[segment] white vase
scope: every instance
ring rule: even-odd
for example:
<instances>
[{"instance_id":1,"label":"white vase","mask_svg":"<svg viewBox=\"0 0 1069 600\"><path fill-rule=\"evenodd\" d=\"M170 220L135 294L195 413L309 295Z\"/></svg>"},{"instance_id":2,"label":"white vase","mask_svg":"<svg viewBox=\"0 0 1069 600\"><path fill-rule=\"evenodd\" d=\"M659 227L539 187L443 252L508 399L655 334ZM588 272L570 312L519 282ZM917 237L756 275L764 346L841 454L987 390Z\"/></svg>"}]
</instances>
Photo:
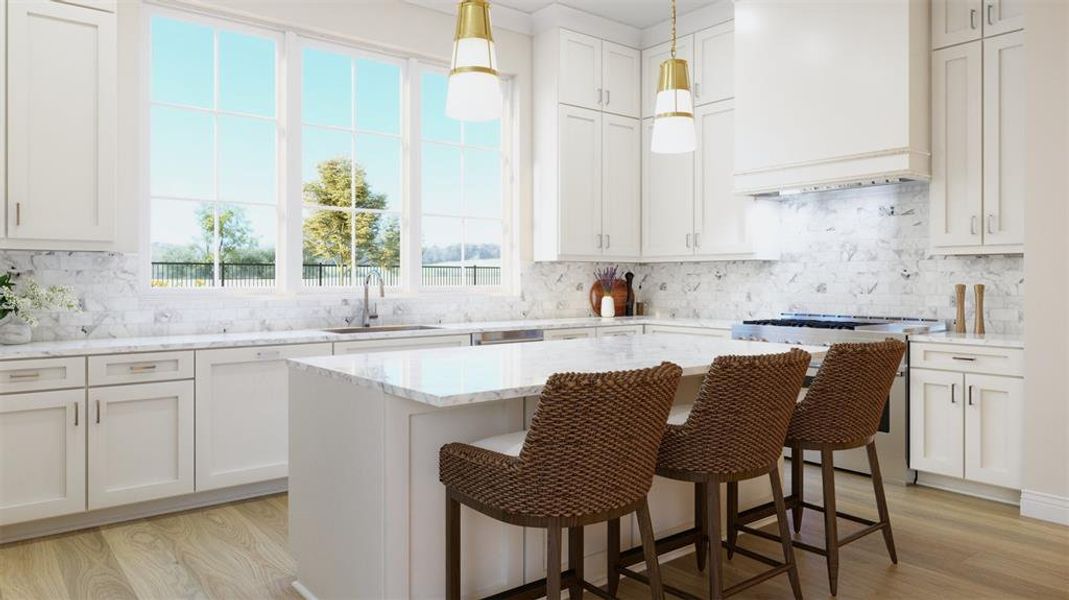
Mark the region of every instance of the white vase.
<instances>
[{"instance_id":1,"label":"white vase","mask_svg":"<svg viewBox=\"0 0 1069 600\"><path fill-rule=\"evenodd\" d=\"M30 342L32 337L32 331L29 325L23 320L17 317L13 314L9 314L0 321L0 345L11 345L24 344Z\"/></svg>"},{"instance_id":2,"label":"white vase","mask_svg":"<svg viewBox=\"0 0 1069 600\"><path fill-rule=\"evenodd\" d=\"M615 317L615 301L611 294L607 294L601 299L600 314L602 318L610 319Z\"/></svg>"}]
</instances>

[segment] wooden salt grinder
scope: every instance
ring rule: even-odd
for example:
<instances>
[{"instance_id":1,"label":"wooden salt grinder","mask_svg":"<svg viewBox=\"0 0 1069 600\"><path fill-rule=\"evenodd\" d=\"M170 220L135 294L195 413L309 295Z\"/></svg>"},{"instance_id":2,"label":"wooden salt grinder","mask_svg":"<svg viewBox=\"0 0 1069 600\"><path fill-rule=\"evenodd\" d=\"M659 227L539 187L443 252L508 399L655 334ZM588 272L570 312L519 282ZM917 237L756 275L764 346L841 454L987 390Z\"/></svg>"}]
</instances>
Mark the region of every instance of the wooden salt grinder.
<instances>
[{"instance_id":1,"label":"wooden salt grinder","mask_svg":"<svg viewBox=\"0 0 1069 600\"><path fill-rule=\"evenodd\" d=\"M957 333L966 333L965 318L965 308L966 286L965 284L955 284L955 289L957 314L954 325L954 331Z\"/></svg>"}]
</instances>

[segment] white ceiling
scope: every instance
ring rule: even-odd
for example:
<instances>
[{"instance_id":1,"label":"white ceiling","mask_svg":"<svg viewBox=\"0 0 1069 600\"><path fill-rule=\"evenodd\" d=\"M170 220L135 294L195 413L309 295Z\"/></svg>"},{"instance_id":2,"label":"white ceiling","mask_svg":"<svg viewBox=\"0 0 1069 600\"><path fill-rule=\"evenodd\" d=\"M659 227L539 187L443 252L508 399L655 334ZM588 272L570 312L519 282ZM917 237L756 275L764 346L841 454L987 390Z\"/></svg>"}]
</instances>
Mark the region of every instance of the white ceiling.
<instances>
[{"instance_id":1,"label":"white ceiling","mask_svg":"<svg viewBox=\"0 0 1069 600\"><path fill-rule=\"evenodd\" d=\"M491 6L498 5L514 9L524 13L530 14L553 4L559 4L638 28L643 29L671 18L670 0L491 0ZM678 6L677 10L680 15L713 3L713 0L677 0ZM422 0L421 4L441 4L452 9L458 0Z\"/></svg>"}]
</instances>

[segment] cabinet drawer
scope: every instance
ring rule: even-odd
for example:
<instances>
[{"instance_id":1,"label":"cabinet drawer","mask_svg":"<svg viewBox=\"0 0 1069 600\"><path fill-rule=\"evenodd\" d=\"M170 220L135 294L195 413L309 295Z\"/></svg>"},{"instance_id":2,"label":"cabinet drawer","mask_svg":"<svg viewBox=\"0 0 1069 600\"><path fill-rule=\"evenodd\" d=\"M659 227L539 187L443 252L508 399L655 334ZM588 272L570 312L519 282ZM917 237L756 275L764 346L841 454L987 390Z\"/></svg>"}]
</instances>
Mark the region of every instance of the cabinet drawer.
<instances>
[{"instance_id":1,"label":"cabinet drawer","mask_svg":"<svg viewBox=\"0 0 1069 600\"><path fill-rule=\"evenodd\" d=\"M333 343L333 350L335 355L392 351L410 349L440 348L470 346L470 335L458 335L456 336L446 336L368 340L359 340Z\"/></svg>"},{"instance_id":2,"label":"cabinet drawer","mask_svg":"<svg viewBox=\"0 0 1069 600\"><path fill-rule=\"evenodd\" d=\"M731 333L730 329L720 329L699 327L683 326L661 325L645 325L645 334L655 334L659 333L672 334L695 335L708 337L731 338Z\"/></svg>"},{"instance_id":3,"label":"cabinet drawer","mask_svg":"<svg viewBox=\"0 0 1069 600\"><path fill-rule=\"evenodd\" d=\"M979 346L967 346L952 344L924 343L912 343L910 350L910 368L925 368L958 371L959 372L1014 376L1023 376L1024 366L1022 349Z\"/></svg>"},{"instance_id":4,"label":"cabinet drawer","mask_svg":"<svg viewBox=\"0 0 1069 600\"><path fill-rule=\"evenodd\" d=\"M194 378L193 351L177 351L173 352L141 353L99 356L90 357L88 363L88 385L93 386L173 380Z\"/></svg>"},{"instance_id":5,"label":"cabinet drawer","mask_svg":"<svg viewBox=\"0 0 1069 600\"><path fill-rule=\"evenodd\" d=\"M84 387L86 379L85 364L85 357L71 357L69 358L54 358L6 361L0 363L0 393L11 393Z\"/></svg>"},{"instance_id":6,"label":"cabinet drawer","mask_svg":"<svg viewBox=\"0 0 1069 600\"><path fill-rule=\"evenodd\" d=\"M644 325L622 325L620 326L597 327L597 337L627 336L640 335L644 332Z\"/></svg>"}]
</instances>

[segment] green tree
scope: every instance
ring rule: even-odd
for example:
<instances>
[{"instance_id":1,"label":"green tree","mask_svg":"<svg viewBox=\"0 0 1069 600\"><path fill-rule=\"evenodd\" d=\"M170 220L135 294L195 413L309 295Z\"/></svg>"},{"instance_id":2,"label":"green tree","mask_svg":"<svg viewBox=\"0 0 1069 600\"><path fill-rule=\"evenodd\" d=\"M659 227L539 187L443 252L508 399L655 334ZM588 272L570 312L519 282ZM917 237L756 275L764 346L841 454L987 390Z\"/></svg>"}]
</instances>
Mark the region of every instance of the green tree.
<instances>
[{"instance_id":1,"label":"green tree","mask_svg":"<svg viewBox=\"0 0 1069 600\"><path fill-rule=\"evenodd\" d=\"M306 260L325 261L341 266L350 264L353 259L351 240L355 237L356 264L371 264L383 267L393 267L400 263L400 231L397 221L377 213L355 213L325 210L319 210L306 217L304 224L304 254ZM388 205L385 194L372 192L364 169L347 158L339 157L324 161L317 165L318 179L304 184L304 199L306 203L330 207L349 208L355 191L355 208L384 209Z\"/></svg>"},{"instance_id":2,"label":"green tree","mask_svg":"<svg viewBox=\"0 0 1069 600\"><path fill-rule=\"evenodd\" d=\"M274 261L274 248L260 248L260 241L244 209L239 206L225 206L219 210L220 260L227 263L269 263ZM213 247L215 240L215 215L211 204L202 204L197 209L194 217L198 226L199 239L184 245L168 245L159 247L159 259L168 262L191 262L210 263L214 262Z\"/></svg>"}]
</instances>

